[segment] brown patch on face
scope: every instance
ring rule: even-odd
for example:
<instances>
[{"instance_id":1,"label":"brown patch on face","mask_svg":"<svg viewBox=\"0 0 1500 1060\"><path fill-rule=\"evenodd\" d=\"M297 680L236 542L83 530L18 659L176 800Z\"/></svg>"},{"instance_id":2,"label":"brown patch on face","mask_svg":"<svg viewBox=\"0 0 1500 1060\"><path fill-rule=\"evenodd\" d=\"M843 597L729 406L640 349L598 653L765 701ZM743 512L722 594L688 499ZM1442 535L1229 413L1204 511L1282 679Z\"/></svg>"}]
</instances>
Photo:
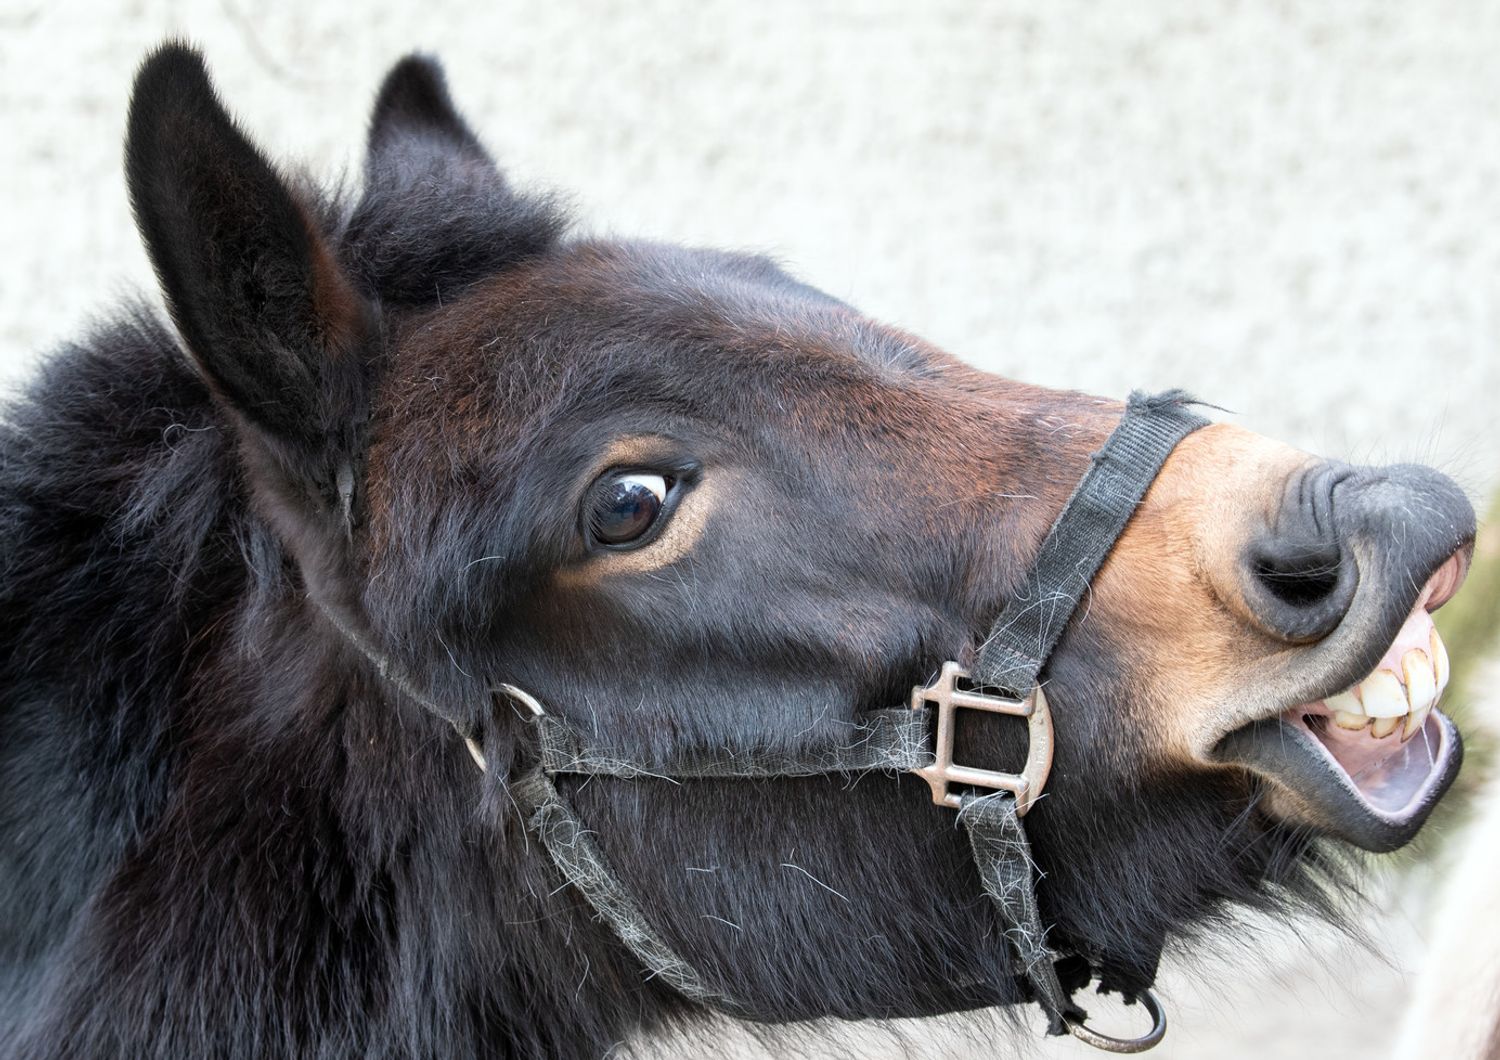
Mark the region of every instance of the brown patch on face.
<instances>
[{"instance_id":1,"label":"brown patch on face","mask_svg":"<svg viewBox=\"0 0 1500 1060\"><path fill-rule=\"evenodd\" d=\"M314 325L318 330L316 337L330 358L337 359L354 349L365 332L366 310L363 301L350 282L304 208L300 208L306 229L310 260L311 292Z\"/></svg>"},{"instance_id":2,"label":"brown patch on face","mask_svg":"<svg viewBox=\"0 0 1500 1060\"><path fill-rule=\"evenodd\" d=\"M1266 633L1252 616L1238 581L1244 546L1253 529L1274 519L1288 477L1314 460L1307 454L1233 426L1217 423L1185 437L1168 460L1099 573L1087 602L1092 620L1102 622L1126 654L1137 694L1134 724L1150 726L1157 738L1152 742L1170 754L1201 761L1210 745L1225 731L1253 718L1258 707L1251 686L1258 670L1276 666L1298 649Z\"/></svg>"},{"instance_id":3,"label":"brown patch on face","mask_svg":"<svg viewBox=\"0 0 1500 1060\"><path fill-rule=\"evenodd\" d=\"M671 443L657 434L626 435L613 441L594 463L588 477L592 480L612 468L638 468L644 470L654 470L659 462L669 458L671 454Z\"/></svg>"},{"instance_id":4,"label":"brown patch on face","mask_svg":"<svg viewBox=\"0 0 1500 1060\"><path fill-rule=\"evenodd\" d=\"M505 344L504 320L523 299L535 266L522 265L478 286L460 301L412 317L388 320L389 365L381 380L371 408L371 446L368 454L366 483L370 550L376 554L388 552L395 532L394 499L403 489L424 499L436 498L440 483L468 487L464 477L487 460L548 397L557 380L532 365L508 374L494 363L491 347Z\"/></svg>"}]
</instances>

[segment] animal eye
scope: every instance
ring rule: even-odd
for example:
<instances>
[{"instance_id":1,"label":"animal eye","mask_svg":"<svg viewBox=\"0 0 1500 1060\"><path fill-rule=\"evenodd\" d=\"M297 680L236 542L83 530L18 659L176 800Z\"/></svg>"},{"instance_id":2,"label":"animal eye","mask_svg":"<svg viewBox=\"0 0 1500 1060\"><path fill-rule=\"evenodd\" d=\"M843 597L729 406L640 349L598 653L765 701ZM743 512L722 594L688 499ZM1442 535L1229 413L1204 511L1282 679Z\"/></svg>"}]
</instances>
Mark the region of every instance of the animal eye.
<instances>
[{"instance_id":1,"label":"animal eye","mask_svg":"<svg viewBox=\"0 0 1500 1060\"><path fill-rule=\"evenodd\" d=\"M599 480L592 491L586 520L592 537L600 545L616 547L632 544L643 538L657 522L674 482L661 474L634 471L613 473Z\"/></svg>"}]
</instances>

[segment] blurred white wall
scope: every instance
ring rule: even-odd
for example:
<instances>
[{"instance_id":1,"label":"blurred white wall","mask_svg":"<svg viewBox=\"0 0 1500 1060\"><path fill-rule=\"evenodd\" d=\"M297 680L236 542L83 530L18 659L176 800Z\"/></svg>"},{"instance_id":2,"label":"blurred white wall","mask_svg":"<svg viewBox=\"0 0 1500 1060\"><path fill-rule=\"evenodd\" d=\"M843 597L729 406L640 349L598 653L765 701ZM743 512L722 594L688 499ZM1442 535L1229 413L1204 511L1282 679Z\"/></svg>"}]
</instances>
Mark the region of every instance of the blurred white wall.
<instances>
[{"instance_id":1,"label":"blurred white wall","mask_svg":"<svg viewBox=\"0 0 1500 1060\"><path fill-rule=\"evenodd\" d=\"M0 243L0 371L13 379L31 356L148 276L122 194L119 145L130 73L145 49L170 33L205 45L224 95L269 151L323 173L355 165L365 112L382 69L406 49L427 48L446 60L455 93L486 141L522 183L566 189L590 229L772 251L814 283L992 369L1049 384L1120 395L1136 386L1183 385L1238 412L1248 425L1331 455L1435 460L1474 489L1498 480L1500 431L1488 406L1500 392L1500 40L1500 6L1476 0L1321 4L1010 2L561 2L269 4L245 0L7 0L0 8Z\"/></svg>"},{"instance_id":2,"label":"blurred white wall","mask_svg":"<svg viewBox=\"0 0 1500 1060\"><path fill-rule=\"evenodd\" d=\"M1238 412L1241 423L1334 456L1435 461L1476 493L1500 482L1500 236L1500 5L1478 2L1241 3L1227 0L1097 5L1080 0L831 4L793 1L469 2L374 0L355 6L239 0L4 0L0 23L0 385L14 385L37 354L150 279L122 191L120 145L129 79L145 48L173 33L205 45L223 96L270 153L325 174L356 168L366 110L384 67L413 47L442 56L458 103L520 184L566 190L587 229L771 251L809 281L994 370L1053 385L1123 396L1130 388L1181 385ZM1172 1056L1376 1056L1385 1046L1405 992L1405 963L1420 947L1421 897L1410 884L1370 923L1391 964L1320 941L1245 964L1233 955L1206 981L1177 969Z\"/></svg>"}]
</instances>

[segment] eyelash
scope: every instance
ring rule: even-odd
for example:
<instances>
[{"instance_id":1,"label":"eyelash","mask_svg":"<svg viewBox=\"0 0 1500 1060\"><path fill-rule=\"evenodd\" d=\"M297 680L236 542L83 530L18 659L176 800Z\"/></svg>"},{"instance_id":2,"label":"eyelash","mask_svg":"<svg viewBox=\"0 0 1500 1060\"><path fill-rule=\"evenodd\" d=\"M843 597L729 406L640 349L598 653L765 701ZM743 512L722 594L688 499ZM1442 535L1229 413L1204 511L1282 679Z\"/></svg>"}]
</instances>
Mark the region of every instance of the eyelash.
<instances>
[{"instance_id":1,"label":"eyelash","mask_svg":"<svg viewBox=\"0 0 1500 1060\"><path fill-rule=\"evenodd\" d=\"M612 470L599 477L586 495L582 517L582 524L586 541L594 550L627 551L647 545L659 535L660 529L670 518L676 502L680 480L678 475L661 470L624 468ZM656 500L648 522L633 536L623 536L616 540L609 540L606 531L608 514L601 510L607 505L616 504L618 510L623 499L615 494L621 485L634 482L639 486L642 479L660 481L660 491L649 481L643 485ZM627 524L622 529L628 533L632 528ZM627 519L634 513L626 511Z\"/></svg>"}]
</instances>

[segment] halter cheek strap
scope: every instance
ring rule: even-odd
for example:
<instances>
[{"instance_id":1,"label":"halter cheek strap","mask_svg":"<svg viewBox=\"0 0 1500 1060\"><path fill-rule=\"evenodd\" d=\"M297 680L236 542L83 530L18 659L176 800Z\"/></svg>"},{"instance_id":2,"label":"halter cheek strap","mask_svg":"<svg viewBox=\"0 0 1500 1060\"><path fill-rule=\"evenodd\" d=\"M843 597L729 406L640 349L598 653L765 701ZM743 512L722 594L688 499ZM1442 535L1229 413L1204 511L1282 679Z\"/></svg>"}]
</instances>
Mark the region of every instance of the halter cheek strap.
<instances>
[{"instance_id":1,"label":"halter cheek strap","mask_svg":"<svg viewBox=\"0 0 1500 1060\"><path fill-rule=\"evenodd\" d=\"M1154 1020L1151 1032L1134 1039L1116 1039L1092 1030L1059 977L1038 909L1031 852L1021 820L1043 792L1052 759L1052 721L1040 674L1095 574L1178 441L1207 422L1187 410L1187 395L1174 391L1154 396L1132 394L1120 424L1103 445L1047 535L1020 591L1014 594L985 639L972 675L947 662L934 685L913 690L910 709L873 710L848 727L843 740L809 756L770 751L732 753L686 750L660 762L644 763L583 738L576 729L521 689L503 684L495 690L526 709L536 732L537 765L511 783L511 792L561 876L576 889L647 970L685 996L742 1018L757 1019L756 1012L715 988L665 941L609 866L596 841L553 781L560 774L687 779L790 777L877 771L915 773L929 782L935 802L958 810L982 885L995 907L1021 977L1047 1015L1052 1034L1069 1033L1107 1052L1140 1052L1157 1044L1165 1033L1166 1018L1154 995L1145 987L1126 1001L1140 999ZM1020 773L1009 774L953 762L956 715L963 709L1005 714L1027 719L1029 743L1027 763ZM479 768L487 769L478 741L346 621L324 607L335 627L401 692L456 726Z\"/></svg>"},{"instance_id":2,"label":"halter cheek strap","mask_svg":"<svg viewBox=\"0 0 1500 1060\"><path fill-rule=\"evenodd\" d=\"M974 679L1006 696L1022 697L1038 685L1040 673L1085 592L1178 441L1209 422L1188 410L1191 400L1179 389L1155 395L1131 394L1122 421L1091 459L1091 464L1047 534L1019 592L1015 593L994 623L980 651Z\"/></svg>"}]
</instances>

